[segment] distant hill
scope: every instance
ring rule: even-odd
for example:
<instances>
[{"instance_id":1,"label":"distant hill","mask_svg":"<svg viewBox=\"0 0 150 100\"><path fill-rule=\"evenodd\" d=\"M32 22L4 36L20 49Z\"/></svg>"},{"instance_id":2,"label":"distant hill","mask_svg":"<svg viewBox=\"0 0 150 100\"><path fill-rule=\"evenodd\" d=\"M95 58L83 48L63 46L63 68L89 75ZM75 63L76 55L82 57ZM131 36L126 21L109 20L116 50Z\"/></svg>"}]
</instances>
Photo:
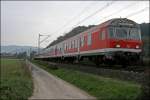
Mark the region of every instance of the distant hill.
<instances>
[{"instance_id":1,"label":"distant hill","mask_svg":"<svg viewBox=\"0 0 150 100\"><path fill-rule=\"evenodd\" d=\"M31 47L31 51L36 51L37 53L38 48L37 47L27 46L21 46L13 45L10 45L6 46L1 46L1 53L10 53L15 54L16 53L29 52L30 50Z\"/></svg>"}]
</instances>

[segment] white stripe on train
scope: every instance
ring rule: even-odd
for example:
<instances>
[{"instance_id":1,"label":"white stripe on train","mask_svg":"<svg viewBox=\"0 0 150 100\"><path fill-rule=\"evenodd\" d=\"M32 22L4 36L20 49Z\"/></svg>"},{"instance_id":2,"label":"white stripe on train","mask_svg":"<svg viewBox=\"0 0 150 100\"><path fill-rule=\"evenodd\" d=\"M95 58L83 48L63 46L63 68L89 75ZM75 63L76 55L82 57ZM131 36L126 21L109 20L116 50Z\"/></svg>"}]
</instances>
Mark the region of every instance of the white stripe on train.
<instances>
[{"instance_id":1,"label":"white stripe on train","mask_svg":"<svg viewBox=\"0 0 150 100\"><path fill-rule=\"evenodd\" d=\"M70 56L79 55L80 53L80 55L84 54L97 53L102 53L113 52L118 51L131 52L138 53L142 51L141 49L134 49L120 48L104 48L106 49L101 49L93 50L83 51L72 53L66 53L62 55L62 53L60 56L60 54L56 56L55 55L51 56L42 56L37 58L42 58L53 57L57 57L66 56Z\"/></svg>"}]
</instances>

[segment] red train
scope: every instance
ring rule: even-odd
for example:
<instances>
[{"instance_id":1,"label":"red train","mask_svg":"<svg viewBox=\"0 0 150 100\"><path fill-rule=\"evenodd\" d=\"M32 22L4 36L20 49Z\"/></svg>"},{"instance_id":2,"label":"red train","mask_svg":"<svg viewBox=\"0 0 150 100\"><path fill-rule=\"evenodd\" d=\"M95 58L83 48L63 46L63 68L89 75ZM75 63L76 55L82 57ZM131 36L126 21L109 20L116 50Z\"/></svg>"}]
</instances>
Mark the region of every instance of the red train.
<instances>
[{"instance_id":1,"label":"red train","mask_svg":"<svg viewBox=\"0 0 150 100\"><path fill-rule=\"evenodd\" d=\"M110 63L128 64L133 62L137 62L140 60L140 56L142 51L142 45L141 34L139 25L135 22L131 20L124 18L116 18L107 21L101 24L91 28L85 31L65 40L58 43L43 50L36 58L37 59L53 60L66 61L72 62L75 61L80 61L84 59L84 58L88 58L89 60L93 61L98 65L101 63L112 64Z\"/></svg>"}]
</instances>

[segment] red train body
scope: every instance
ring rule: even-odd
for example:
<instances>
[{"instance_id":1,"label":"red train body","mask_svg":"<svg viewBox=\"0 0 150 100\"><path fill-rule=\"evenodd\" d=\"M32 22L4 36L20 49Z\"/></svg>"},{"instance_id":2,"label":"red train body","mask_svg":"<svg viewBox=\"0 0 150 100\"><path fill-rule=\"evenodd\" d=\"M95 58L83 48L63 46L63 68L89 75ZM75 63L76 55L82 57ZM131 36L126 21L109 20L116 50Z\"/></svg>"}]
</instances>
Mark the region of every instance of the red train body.
<instances>
[{"instance_id":1,"label":"red train body","mask_svg":"<svg viewBox=\"0 0 150 100\"><path fill-rule=\"evenodd\" d=\"M117 19L112 19L85 31L65 40L59 43L49 47L42 51L36 58L40 59L48 59L67 60L72 61L77 60L81 60L86 57L95 62L96 64L114 62L119 62L123 63L124 62L128 63L131 61L135 61L136 62L140 60L140 56L142 49L141 33L140 30L139 25L133 21L125 18L115 18Z\"/></svg>"}]
</instances>

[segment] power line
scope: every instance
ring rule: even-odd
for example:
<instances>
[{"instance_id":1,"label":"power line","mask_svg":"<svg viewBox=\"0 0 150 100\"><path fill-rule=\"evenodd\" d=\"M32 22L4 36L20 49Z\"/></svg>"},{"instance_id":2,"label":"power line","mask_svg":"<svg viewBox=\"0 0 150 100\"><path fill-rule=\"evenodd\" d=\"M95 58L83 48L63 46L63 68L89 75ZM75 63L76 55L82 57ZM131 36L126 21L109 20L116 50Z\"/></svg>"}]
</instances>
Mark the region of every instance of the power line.
<instances>
[{"instance_id":1,"label":"power line","mask_svg":"<svg viewBox=\"0 0 150 100\"><path fill-rule=\"evenodd\" d=\"M133 6L138 2L134 3L133 3L126 6L117 11L110 14L102 18L102 20L114 15L119 13L125 10L127 10L125 9Z\"/></svg>"},{"instance_id":2,"label":"power line","mask_svg":"<svg viewBox=\"0 0 150 100\"><path fill-rule=\"evenodd\" d=\"M58 32L64 28L65 27L69 25L67 24L69 24L77 18L79 18L84 12L88 10L89 7L92 7L90 5L94 4L92 3L91 3L83 9L80 13L75 16L65 24L58 30L54 32L54 34Z\"/></svg>"},{"instance_id":3,"label":"power line","mask_svg":"<svg viewBox=\"0 0 150 100\"><path fill-rule=\"evenodd\" d=\"M108 3L99 9L97 10L93 13L80 21L75 25L70 28L72 29L86 20L98 13L103 10L112 5L115 1L110 1L112 2Z\"/></svg>"},{"instance_id":4,"label":"power line","mask_svg":"<svg viewBox=\"0 0 150 100\"><path fill-rule=\"evenodd\" d=\"M136 12L134 12L126 16L126 18L128 18L132 16L136 15L148 9L150 7L147 7L143 8L143 9Z\"/></svg>"},{"instance_id":5,"label":"power line","mask_svg":"<svg viewBox=\"0 0 150 100\"><path fill-rule=\"evenodd\" d=\"M73 17L71 20L69 20L66 24L63 25L59 30L56 30L53 34L57 34L57 32L58 32L63 29L63 28L66 27L68 24L70 24L71 22L74 21L76 18L80 17L83 13L88 10L89 7L91 7L90 5L92 5L94 2L91 3L83 9L80 13ZM49 37L45 38L48 39ZM52 35L52 34L51 34ZM42 41L43 42L43 41Z\"/></svg>"},{"instance_id":6,"label":"power line","mask_svg":"<svg viewBox=\"0 0 150 100\"><path fill-rule=\"evenodd\" d=\"M47 37L40 41L39 42L41 43L48 39L51 35L46 35Z\"/></svg>"},{"instance_id":7,"label":"power line","mask_svg":"<svg viewBox=\"0 0 150 100\"><path fill-rule=\"evenodd\" d=\"M89 18L93 16L101 11L105 9L114 3L116 1L110 1L112 2L108 3L104 6L99 9L90 15L85 18L81 21L77 23L77 24L72 27L74 28L75 27ZM84 7L86 8L82 11L76 16L71 20L68 22L62 27L60 27L62 28L57 31L53 33L55 34L61 30L63 28L69 24L73 21L75 20L73 19L75 19L82 15L84 11L88 11L86 9L90 7L88 6L86 7ZM91 5L91 4L90 3L90 5ZM71 27L71 29L72 29L72 28Z\"/></svg>"},{"instance_id":8,"label":"power line","mask_svg":"<svg viewBox=\"0 0 150 100\"><path fill-rule=\"evenodd\" d=\"M104 6L96 11L90 15L83 19L74 26L75 27L83 22L96 14L105 9L114 3L116 1L110 1L112 2L108 3Z\"/></svg>"}]
</instances>

